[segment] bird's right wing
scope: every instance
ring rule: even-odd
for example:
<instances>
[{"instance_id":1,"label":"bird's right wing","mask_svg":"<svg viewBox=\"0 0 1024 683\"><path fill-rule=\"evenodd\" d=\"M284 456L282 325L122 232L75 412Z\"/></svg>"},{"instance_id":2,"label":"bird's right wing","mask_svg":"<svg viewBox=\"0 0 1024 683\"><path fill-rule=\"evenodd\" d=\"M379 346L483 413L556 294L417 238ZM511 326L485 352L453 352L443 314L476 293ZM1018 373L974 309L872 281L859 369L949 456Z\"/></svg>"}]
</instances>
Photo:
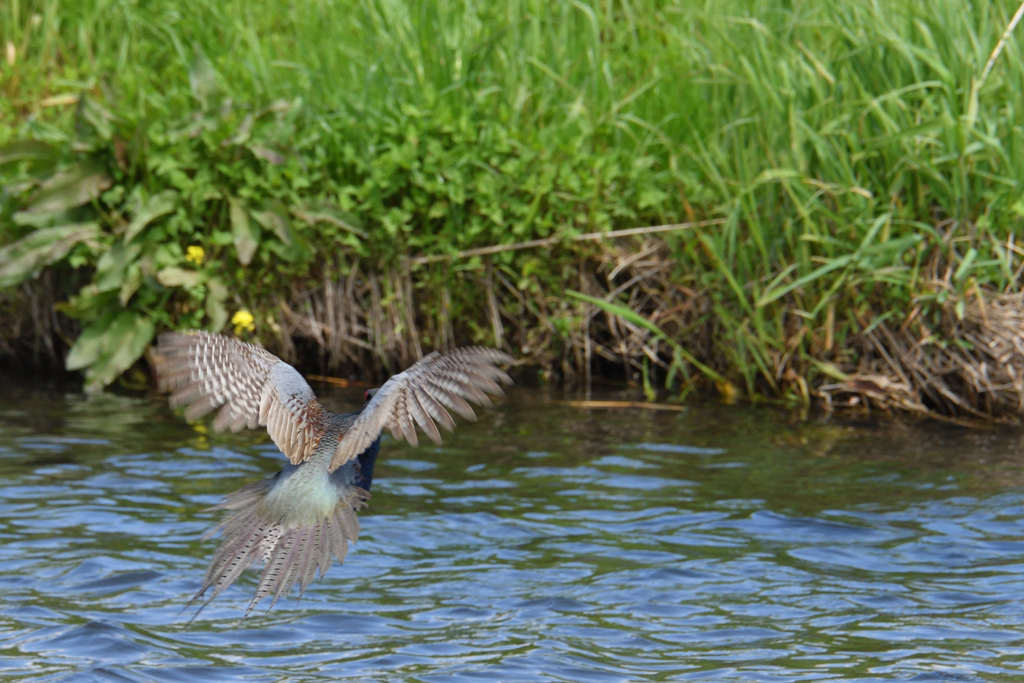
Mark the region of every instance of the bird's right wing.
<instances>
[{"instance_id":1,"label":"bird's right wing","mask_svg":"<svg viewBox=\"0 0 1024 683\"><path fill-rule=\"evenodd\" d=\"M188 419L194 419L221 407L212 425L217 432L229 427L233 431L265 425L273 441L294 465L301 463L313 453L323 433L325 412L308 384L294 368L260 347L221 335L200 331L164 333L159 337L155 358L159 390L175 392L170 396L171 407L188 406L185 414Z\"/></svg>"},{"instance_id":2,"label":"bird's right wing","mask_svg":"<svg viewBox=\"0 0 1024 683\"><path fill-rule=\"evenodd\" d=\"M404 438L414 446L418 443L416 432L417 425L434 443L441 444L441 437L435 421L450 432L455 424L446 407L469 420L475 420L476 416L469 402L485 406L492 405L487 394L502 395L501 384L512 384L512 379L497 365L514 364L514 359L506 353L493 349L478 347L456 348L445 354L432 353L405 371L390 378L374 395L344 435L328 469L332 472L361 453L379 437L385 427L398 439Z\"/></svg>"}]
</instances>

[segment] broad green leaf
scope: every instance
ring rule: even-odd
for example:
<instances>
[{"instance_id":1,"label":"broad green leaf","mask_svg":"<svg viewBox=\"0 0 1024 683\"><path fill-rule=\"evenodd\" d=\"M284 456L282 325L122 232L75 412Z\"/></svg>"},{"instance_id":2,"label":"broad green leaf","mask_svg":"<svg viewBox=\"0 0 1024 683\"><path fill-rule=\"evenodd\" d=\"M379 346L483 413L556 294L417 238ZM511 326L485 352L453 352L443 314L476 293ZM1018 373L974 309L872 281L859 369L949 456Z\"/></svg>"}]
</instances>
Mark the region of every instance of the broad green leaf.
<instances>
[{"instance_id":1,"label":"broad green leaf","mask_svg":"<svg viewBox=\"0 0 1024 683\"><path fill-rule=\"evenodd\" d=\"M93 338L90 344L99 346L99 352L88 366L86 373L86 391L97 391L108 385L140 358L152 340L155 333L155 324L146 317L130 311L122 311Z\"/></svg>"},{"instance_id":2,"label":"broad green leaf","mask_svg":"<svg viewBox=\"0 0 1024 683\"><path fill-rule=\"evenodd\" d=\"M156 278L159 283L166 287L181 287L190 288L194 287L202 281L202 274L196 271L188 270L178 267L169 267L161 270L156 274Z\"/></svg>"},{"instance_id":3,"label":"broad green leaf","mask_svg":"<svg viewBox=\"0 0 1024 683\"><path fill-rule=\"evenodd\" d=\"M12 215L12 221L17 225L24 227L32 227L39 229L57 227L73 223L80 222L73 214L77 211L73 208L72 210L49 213L45 213L35 214L22 211L16 212Z\"/></svg>"},{"instance_id":4,"label":"broad green leaf","mask_svg":"<svg viewBox=\"0 0 1024 683\"><path fill-rule=\"evenodd\" d=\"M208 292L208 296L222 302L226 300L229 293L227 288L218 278L212 277L206 283Z\"/></svg>"},{"instance_id":5,"label":"broad green leaf","mask_svg":"<svg viewBox=\"0 0 1024 683\"><path fill-rule=\"evenodd\" d=\"M174 190L166 190L148 198L140 205L126 231L123 238L125 243L130 241L155 219L161 216L175 211L179 204L179 193Z\"/></svg>"},{"instance_id":6,"label":"broad green leaf","mask_svg":"<svg viewBox=\"0 0 1024 683\"><path fill-rule=\"evenodd\" d=\"M650 187L644 189L639 192L638 201L638 207L642 209L663 204L668 198L668 194L658 188Z\"/></svg>"},{"instance_id":7,"label":"broad green leaf","mask_svg":"<svg viewBox=\"0 0 1024 683\"><path fill-rule=\"evenodd\" d=\"M36 273L42 268L64 257L79 242L96 237L100 234L100 227L94 223L80 223L34 231L21 239L0 249L0 287L8 287L19 283Z\"/></svg>"},{"instance_id":8,"label":"broad green leaf","mask_svg":"<svg viewBox=\"0 0 1024 683\"><path fill-rule=\"evenodd\" d=\"M228 319L228 313L223 302L207 297L205 304L205 309L208 320L208 329L213 332L220 332L224 327Z\"/></svg>"},{"instance_id":9,"label":"broad green leaf","mask_svg":"<svg viewBox=\"0 0 1024 683\"><path fill-rule=\"evenodd\" d=\"M112 122L115 118L113 114L83 93L79 101L77 112L78 116L92 127L95 132L103 141L108 142L112 139L113 131Z\"/></svg>"},{"instance_id":10,"label":"broad green leaf","mask_svg":"<svg viewBox=\"0 0 1024 683\"><path fill-rule=\"evenodd\" d=\"M120 243L115 245L101 255L97 264L94 282L99 291L107 291L121 288L123 283L128 266L136 260L140 252L140 247L136 245L126 246Z\"/></svg>"},{"instance_id":11,"label":"broad green leaf","mask_svg":"<svg viewBox=\"0 0 1024 683\"><path fill-rule=\"evenodd\" d=\"M277 152L269 148L261 146L256 146L254 145L249 148L253 155L257 157L265 160L275 165L281 165L287 160L284 156Z\"/></svg>"},{"instance_id":12,"label":"broad green leaf","mask_svg":"<svg viewBox=\"0 0 1024 683\"><path fill-rule=\"evenodd\" d=\"M252 216L262 227L275 233L282 243L288 246L293 246L295 239L295 234L291 227L286 208L278 201L265 202L263 210L249 212Z\"/></svg>"},{"instance_id":13,"label":"broad green leaf","mask_svg":"<svg viewBox=\"0 0 1024 683\"><path fill-rule=\"evenodd\" d=\"M242 124L238 126L234 135L228 140L222 143L226 145L239 145L243 144L249 140L251 136L252 126L255 119L253 115L250 113L244 117Z\"/></svg>"},{"instance_id":14,"label":"broad green leaf","mask_svg":"<svg viewBox=\"0 0 1024 683\"><path fill-rule=\"evenodd\" d=\"M216 278L210 278L207 282L207 296L205 302L205 308L209 323L208 327L211 331L218 332L223 328L227 321L228 314L223 302L227 299L228 294L228 290L221 281Z\"/></svg>"},{"instance_id":15,"label":"broad green leaf","mask_svg":"<svg viewBox=\"0 0 1024 683\"><path fill-rule=\"evenodd\" d=\"M219 91L217 80L217 72L203 53L198 51L189 71L189 81L192 94L202 105L205 110L210 98Z\"/></svg>"},{"instance_id":16,"label":"broad green leaf","mask_svg":"<svg viewBox=\"0 0 1024 683\"><path fill-rule=\"evenodd\" d=\"M97 319L110 309L112 303L119 298L114 291L100 292L95 284L88 284L82 288L66 302L56 304L54 308L72 318L85 321L89 321Z\"/></svg>"},{"instance_id":17,"label":"broad green leaf","mask_svg":"<svg viewBox=\"0 0 1024 683\"><path fill-rule=\"evenodd\" d=\"M30 160L34 160L53 161L56 157L56 150L46 143L34 140L25 140L0 148L0 165L17 161Z\"/></svg>"},{"instance_id":18,"label":"broad green leaf","mask_svg":"<svg viewBox=\"0 0 1024 683\"><path fill-rule=\"evenodd\" d=\"M303 261L308 255L308 247L304 239L292 229L290 218L286 208L280 201L274 200L264 203L263 210L250 212L253 218L266 229L274 232L284 247L274 250L284 259L291 262ZM276 246L272 243L271 248Z\"/></svg>"},{"instance_id":19,"label":"broad green leaf","mask_svg":"<svg viewBox=\"0 0 1024 683\"><path fill-rule=\"evenodd\" d=\"M155 335L155 324L150 320L143 316L129 314L131 318L116 328L116 332L110 344L106 345L102 357L87 371L87 388L97 390L110 383L142 357Z\"/></svg>"},{"instance_id":20,"label":"broad green leaf","mask_svg":"<svg viewBox=\"0 0 1024 683\"><path fill-rule=\"evenodd\" d=\"M258 226L253 225L249 218L249 214L241 199L231 197L229 201L233 240L239 262L245 266L250 264L257 248L260 235Z\"/></svg>"},{"instance_id":21,"label":"broad green leaf","mask_svg":"<svg viewBox=\"0 0 1024 683\"><path fill-rule=\"evenodd\" d=\"M1024 199L1020 199L1014 203L1011 208L1012 212L1020 216L1024 217Z\"/></svg>"},{"instance_id":22,"label":"broad green leaf","mask_svg":"<svg viewBox=\"0 0 1024 683\"><path fill-rule=\"evenodd\" d=\"M101 355L105 341L105 336L111 324L117 318L116 313L107 313L84 328L74 343L65 359L65 366L67 370L72 371L83 369L93 364Z\"/></svg>"},{"instance_id":23,"label":"broad green leaf","mask_svg":"<svg viewBox=\"0 0 1024 683\"><path fill-rule=\"evenodd\" d=\"M366 240L367 236L357 218L327 205L319 205L311 207L293 207L292 212L295 217L301 220L311 227L320 222L327 222L362 238Z\"/></svg>"},{"instance_id":24,"label":"broad green leaf","mask_svg":"<svg viewBox=\"0 0 1024 683\"><path fill-rule=\"evenodd\" d=\"M112 179L102 169L84 164L77 164L72 167L59 172L45 181L24 210L27 213L41 214L59 212L82 205L95 199L112 184Z\"/></svg>"},{"instance_id":25,"label":"broad green leaf","mask_svg":"<svg viewBox=\"0 0 1024 683\"><path fill-rule=\"evenodd\" d=\"M122 306L126 306L130 300L142 285L144 279L141 263L132 263L128 268L125 274L124 279L119 292L119 300Z\"/></svg>"}]
</instances>

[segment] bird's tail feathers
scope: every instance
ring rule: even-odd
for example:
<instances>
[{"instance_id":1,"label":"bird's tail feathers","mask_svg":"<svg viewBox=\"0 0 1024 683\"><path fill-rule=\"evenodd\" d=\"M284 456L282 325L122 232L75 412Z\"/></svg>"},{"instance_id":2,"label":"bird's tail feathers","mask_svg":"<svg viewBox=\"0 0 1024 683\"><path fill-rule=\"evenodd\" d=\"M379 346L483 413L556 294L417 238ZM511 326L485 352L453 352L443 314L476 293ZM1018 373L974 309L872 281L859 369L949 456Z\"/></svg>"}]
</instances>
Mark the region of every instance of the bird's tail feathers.
<instances>
[{"instance_id":1,"label":"bird's tail feathers","mask_svg":"<svg viewBox=\"0 0 1024 683\"><path fill-rule=\"evenodd\" d=\"M273 594L272 606L298 582L301 596L318 571L322 579L335 557L340 562L344 561L349 543L357 540L360 528L356 512L369 499L369 493L357 487L350 487L346 498L338 504L332 514L309 524L291 525L286 522L268 520L260 512L260 504L274 480L264 480L249 484L229 495L212 509L225 509L234 511L207 533L205 539L220 531L223 538L209 566L200 589L189 602L186 608L200 598L206 598L192 620L214 599L230 586L250 566L261 561L264 565L256 593L245 612L247 617L263 598Z\"/></svg>"}]
</instances>

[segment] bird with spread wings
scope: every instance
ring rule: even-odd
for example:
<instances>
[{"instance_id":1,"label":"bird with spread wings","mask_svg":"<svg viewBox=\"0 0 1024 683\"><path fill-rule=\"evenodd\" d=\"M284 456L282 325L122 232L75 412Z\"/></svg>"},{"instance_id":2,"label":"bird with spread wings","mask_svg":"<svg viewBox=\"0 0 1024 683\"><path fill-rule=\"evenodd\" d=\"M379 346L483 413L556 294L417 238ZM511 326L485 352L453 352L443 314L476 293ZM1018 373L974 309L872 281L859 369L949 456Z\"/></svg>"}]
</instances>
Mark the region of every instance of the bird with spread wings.
<instances>
[{"instance_id":1,"label":"bird with spread wings","mask_svg":"<svg viewBox=\"0 0 1024 683\"><path fill-rule=\"evenodd\" d=\"M322 577L335 558L342 563L350 542L356 542L360 527L356 512L367 502L383 429L417 446L417 427L435 443L442 443L438 425L450 432L456 426L449 410L469 420L477 419L470 403L491 406L488 395L502 395L501 385L513 382L499 366L514 363L512 356L490 348L469 347L429 355L374 390L367 391L360 412L336 415L324 409L303 377L291 366L260 347L218 334L197 331L167 333L159 337L154 357L160 391L171 391L171 407L186 407L185 416L192 420L219 408L213 424L215 430L266 427L269 436L289 461L273 478L251 483L230 494L214 508L232 511L208 535L220 532L223 537L194 600L205 597L204 608L255 563L264 565L255 594L244 614L248 615L262 599L272 594L271 606L296 584L302 593L318 572Z\"/></svg>"}]
</instances>

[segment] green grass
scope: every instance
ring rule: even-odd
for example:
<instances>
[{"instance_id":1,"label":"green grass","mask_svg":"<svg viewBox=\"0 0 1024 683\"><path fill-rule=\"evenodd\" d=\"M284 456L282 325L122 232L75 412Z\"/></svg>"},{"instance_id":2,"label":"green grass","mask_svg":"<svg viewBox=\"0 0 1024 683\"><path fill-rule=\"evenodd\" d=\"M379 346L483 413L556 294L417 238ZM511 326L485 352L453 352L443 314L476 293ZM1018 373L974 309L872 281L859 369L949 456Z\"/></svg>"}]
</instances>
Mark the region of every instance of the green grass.
<instances>
[{"instance_id":1,"label":"green grass","mask_svg":"<svg viewBox=\"0 0 1024 683\"><path fill-rule=\"evenodd\" d=\"M15 63L0 62L0 144L32 139L49 144L0 167L9 189L0 208L0 242L11 242L34 230L64 223L96 225L100 232L68 245L47 244L0 255L0 282L10 286L43 266L95 268L94 285L64 307L100 340L107 329L135 329L141 340L159 326L222 326L234 308L254 310L257 336L273 336L263 322L289 287L307 284L325 259L385 271L399 259L544 237L719 217L724 225L665 236L679 267L673 278L712 297L715 356L701 359L753 393L796 391L779 377L785 366L814 382L822 360L849 368L858 360L848 341L883 313L901 320L919 303L927 312L939 296L928 282L936 266L953 288L1017 289L1024 173L1024 62L1013 38L981 88L976 81L1016 6L1005 2L901 1L594 2L312 1L257 0L244 2L8 0L0 9L0 37L15 48ZM436 264L414 267L419 315L429 317L441 306L437 292L448 285L467 335L488 342L487 302L462 269L484 268L475 258L451 268ZM526 293L574 288L573 264L594 251L591 245L542 252L506 252L492 262ZM99 385L112 379L144 344L117 349L109 339L74 356ZM76 163L84 178L110 177L90 192L75 184L45 205L31 183ZM580 323L584 302L566 298L560 331ZM206 256L201 268L185 260L187 245L203 246ZM138 236L126 243L123 232L134 217ZM79 104L56 104L62 95L84 96ZM330 221L301 220L311 213L328 214Z\"/></svg>"}]
</instances>

